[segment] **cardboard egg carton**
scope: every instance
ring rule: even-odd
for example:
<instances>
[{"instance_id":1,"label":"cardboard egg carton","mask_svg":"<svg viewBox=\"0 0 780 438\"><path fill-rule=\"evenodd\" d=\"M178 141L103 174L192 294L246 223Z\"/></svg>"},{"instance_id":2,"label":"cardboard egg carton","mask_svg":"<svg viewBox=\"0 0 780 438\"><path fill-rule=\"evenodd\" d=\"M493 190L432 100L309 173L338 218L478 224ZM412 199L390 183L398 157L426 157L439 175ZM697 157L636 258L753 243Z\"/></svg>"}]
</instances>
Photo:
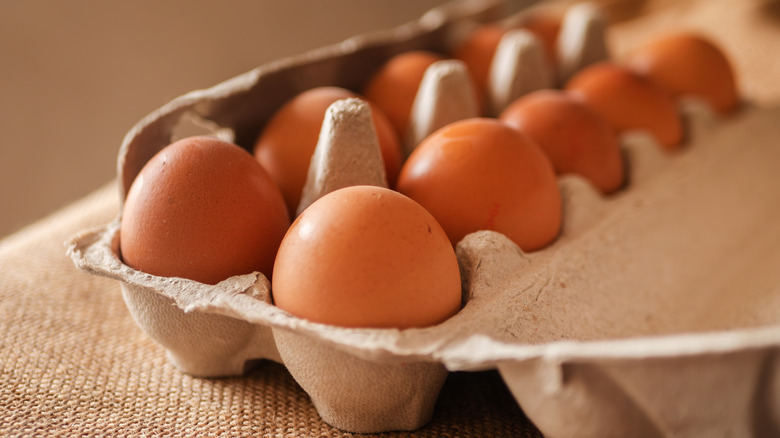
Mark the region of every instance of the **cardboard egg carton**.
<instances>
[{"instance_id":1,"label":"cardboard egg carton","mask_svg":"<svg viewBox=\"0 0 780 438\"><path fill-rule=\"evenodd\" d=\"M150 275L124 265L119 256L120 214L108 225L80 233L69 242L69 254L82 271L118 279L129 310L139 327L166 350L169 360L187 374L208 377L244 374L259 359L284 363L328 424L357 433L419 428L429 420L448 371L497 369L527 415L547 436L743 436L780 433L780 326L780 204L779 110L744 107L723 121L698 100L684 99L679 102L686 119L687 142L680 152L668 153L642 131L622 136L629 177L626 187L606 198L582 178L568 174L559 178L564 205L563 230L552 246L526 254L499 232L481 231L466 236L456 247L464 293L462 311L440 325L417 329L350 329L318 324L295 317L273 306L268 280L260 272L231 277L216 285ZM521 19L524 11L506 11L501 1L466 0L432 10L418 20L388 32L356 37L344 43L257 68L213 87L184 95L150 114L129 131L119 152L118 169L122 200L140 169L155 153L185 132L181 125L190 119L211 134L250 148L265 122L288 98L315 86L333 85L359 91L382 62L405 50L426 49L446 53L478 22ZM597 10L586 3L567 12L561 32L558 77L544 67L537 42L522 31L510 33L502 42L491 72L489 111L496 113L516 96L556 83L585 65L608 56L604 42L604 24ZM354 184L386 185L368 107L357 99L334 103L326 115L299 211L328 191ZM449 122L477 114L462 63L444 60L427 71L413 108L407 153L427 134ZM361 167L348 164L355 154L361 157Z\"/></svg>"}]
</instances>

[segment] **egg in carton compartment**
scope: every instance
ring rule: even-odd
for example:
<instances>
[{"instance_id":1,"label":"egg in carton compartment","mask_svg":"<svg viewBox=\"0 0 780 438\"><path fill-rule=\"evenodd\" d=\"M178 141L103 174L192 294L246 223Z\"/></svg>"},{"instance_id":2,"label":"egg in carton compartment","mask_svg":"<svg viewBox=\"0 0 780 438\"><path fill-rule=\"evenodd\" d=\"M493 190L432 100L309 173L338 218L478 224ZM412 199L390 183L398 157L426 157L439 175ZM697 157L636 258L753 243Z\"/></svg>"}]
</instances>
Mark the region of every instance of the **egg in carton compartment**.
<instances>
[{"instance_id":1,"label":"egg in carton compartment","mask_svg":"<svg viewBox=\"0 0 780 438\"><path fill-rule=\"evenodd\" d=\"M737 114L721 121L702 101L682 99L688 139L683 150L670 154L642 131L621 136L629 174L627 187L606 197L580 176L559 177L564 212L562 232L550 247L526 254L499 232L481 231L469 235L456 245L463 285L462 311L438 326L415 329L350 329L309 322L274 307L268 281L260 272L232 277L216 285L150 275L124 265L119 256L120 216L102 228L82 232L69 243L69 252L77 266L90 273L118 279L131 314L142 329L166 350L170 361L187 374L210 377L244 374L255 360L267 359L285 364L327 423L356 433L418 428L427 422L448 371L497 369L530 419L548 436L645 436L729 434L742 435L778 430L778 313L780 250L780 189L776 175L780 154L776 147L778 109L752 108L746 102ZM250 146L267 118L293 94L327 84L358 90L383 61L400 52L423 48L444 53L475 23L521 17L502 11L502 2L465 1L433 10L417 21L388 32L358 37L302 56L266 65L206 90L198 90L174 100L139 122L127 135L120 151L118 170L123 199L143 164L174 139L182 119L192 118L216 136ZM384 183L378 160L345 172L341 159L376 143L361 101L341 101L328 110L301 206L339 186ZM418 92L406 145L409 151L427 134L449 122L474 115L475 102L470 102L465 71L459 63L445 60L430 67ZM488 110L496 113L514 97L565 79L539 75L538 48L522 34L512 34L501 44L492 75ZM564 17L559 57L570 73L605 56L604 25L594 7L585 4Z\"/></svg>"}]
</instances>

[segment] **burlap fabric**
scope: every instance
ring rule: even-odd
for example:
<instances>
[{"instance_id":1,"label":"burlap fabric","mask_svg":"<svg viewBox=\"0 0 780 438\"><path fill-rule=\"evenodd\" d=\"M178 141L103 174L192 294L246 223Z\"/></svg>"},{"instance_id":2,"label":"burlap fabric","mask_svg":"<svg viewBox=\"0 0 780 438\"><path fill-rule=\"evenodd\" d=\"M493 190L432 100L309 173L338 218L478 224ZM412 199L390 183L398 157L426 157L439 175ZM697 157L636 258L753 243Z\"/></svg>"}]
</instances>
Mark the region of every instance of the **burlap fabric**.
<instances>
[{"instance_id":1,"label":"burlap fabric","mask_svg":"<svg viewBox=\"0 0 780 438\"><path fill-rule=\"evenodd\" d=\"M366 436L341 432L322 422L307 397L281 365L264 362L245 378L199 379L182 374L167 362L163 351L140 331L127 312L117 282L80 273L65 255L64 240L85 228L105 224L117 213L117 187L112 183L58 212L0 241L0 436L310 436L321 437ZM675 28L704 29L730 52L740 74L740 84L748 98L759 103L776 103L780 98L780 88L776 84L780 58L780 2L767 0L621 1L603 1L615 23L610 38L618 54L651 35ZM462 437L539 436L495 372L451 373L442 391L431 423L414 433L390 432L380 436Z\"/></svg>"},{"instance_id":2,"label":"burlap fabric","mask_svg":"<svg viewBox=\"0 0 780 438\"><path fill-rule=\"evenodd\" d=\"M125 307L117 281L81 274L64 255L63 242L79 229L108 222L118 209L117 188L113 183L48 218L4 240L0 246L0 271L3 277L0 292L0 364L0 436L52 435L73 436L315 436L320 437L365 436L340 432L321 421L304 391L298 387L284 367L270 362L261 364L245 378L199 379L181 373L166 361L164 351L138 329ZM496 372L451 374L441 394L433 421L412 436L540 436L513 399ZM411 436L400 432L381 436Z\"/></svg>"}]
</instances>

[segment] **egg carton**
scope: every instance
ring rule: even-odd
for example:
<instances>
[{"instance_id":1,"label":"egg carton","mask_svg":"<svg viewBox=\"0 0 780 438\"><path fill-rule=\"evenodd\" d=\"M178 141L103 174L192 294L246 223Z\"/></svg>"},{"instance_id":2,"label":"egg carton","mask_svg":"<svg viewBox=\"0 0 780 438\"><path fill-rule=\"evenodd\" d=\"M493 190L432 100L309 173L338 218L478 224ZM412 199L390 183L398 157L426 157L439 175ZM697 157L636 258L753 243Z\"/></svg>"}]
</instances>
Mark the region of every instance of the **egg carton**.
<instances>
[{"instance_id":1,"label":"egg carton","mask_svg":"<svg viewBox=\"0 0 780 438\"><path fill-rule=\"evenodd\" d=\"M723 120L701 102L686 98L679 101L686 121L687 141L680 151L666 152L647 133L627 132L621 139L630 178L621 191L605 197L580 176L560 176L564 218L560 237L545 249L526 254L501 233L480 230L465 237L456 247L463 283L463 307L459 313L437 326L402 330L340 328L300 319L274 307L267 278L259 272L229 278L216 285L146 274L124 265L119 255L120 214L107 225L79 233L67 245L75 265L86 272L119 280L127 307L140 328L166 350L169 361L186 373L206 377L242 375L260 359L283 363L311 399L321 417L335 427L357 433L417 429L429 421L447 372L497 369L527 416L548 436L743 436L780 434L780 325L780 194L777 108L756 108L745 102L737 114ZM193 120L198 129L249 148L270 116L289 98L312 87L332 85L359 91L382 63L403 50L423 49L446 53L478 22L521 20L530 1L513 11L500 1L466 0L437 7L410 24L385 32L355 37L337 45L266 65L205 90L192 91L150 114L129 131L120 150L117 168L122 200L144 164L160 149L189 131L182 127ZM605 24L596 7L585 3L571 8L564 18L559 41L559 77L540 64L539 44L522 32L507 35L493 64L487 106L494 114L516 96L560 82L584 66L609 56L604 39ZM309 203L326 192L349 184L386 184L377 160L356 168L342 161L347 154L366 153L377 144L365 106L359 101L342 101L328 108L302 202ZM407 152L436 127L475 114L476 106L462 63L442 60L427 71L414 105Z\"/></svg>"}]
</instances>

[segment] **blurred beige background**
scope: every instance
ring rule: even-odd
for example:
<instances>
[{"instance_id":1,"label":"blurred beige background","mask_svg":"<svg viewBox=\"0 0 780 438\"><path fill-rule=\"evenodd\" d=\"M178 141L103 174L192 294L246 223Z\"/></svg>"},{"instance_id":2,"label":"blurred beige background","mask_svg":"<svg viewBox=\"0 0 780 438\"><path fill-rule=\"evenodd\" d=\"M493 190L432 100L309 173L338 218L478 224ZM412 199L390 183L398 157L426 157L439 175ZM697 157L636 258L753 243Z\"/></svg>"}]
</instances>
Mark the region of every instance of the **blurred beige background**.
<instances>
[{"instance_id":1,"label":"blurred beige background","mask_svg":"<svg viewBox=\"0 0 780 438\"><path fill-rule=\"evenodd\" d=\"M125 2L32 0L3 2L0 6L0 153L0 238L88 193L114 178L116 154L126 131L142 117L172 99L191 90L208 87L269 61L337 42L356 34L391 28L415 18L445 0L338 0L318 1L226 0L222 1L140 0Z\"/></svg>"}]
</instances>

